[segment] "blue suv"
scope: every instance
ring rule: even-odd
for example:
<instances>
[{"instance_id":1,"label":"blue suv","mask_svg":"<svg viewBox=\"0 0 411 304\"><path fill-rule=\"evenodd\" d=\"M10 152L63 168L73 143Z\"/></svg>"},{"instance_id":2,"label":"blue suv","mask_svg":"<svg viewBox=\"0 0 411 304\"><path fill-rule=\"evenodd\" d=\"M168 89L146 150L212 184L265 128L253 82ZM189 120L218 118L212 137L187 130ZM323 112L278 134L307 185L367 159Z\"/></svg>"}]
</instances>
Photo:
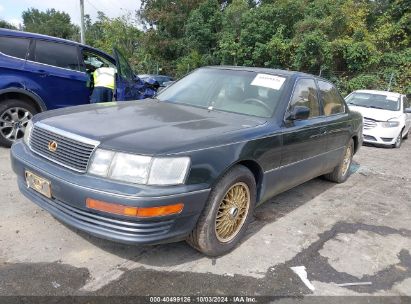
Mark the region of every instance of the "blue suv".
<instances>
[{"instance_id":1,"label":"blue suv","mask_svg":"<svg viewBox=\"0 0 411 304\"><path fill-rule=\"evenodd\" d=\"M0 145L9 146L18 139L23 137L26 125L34 114L47 110L90 103L91 94L93 90L93 81L92 72L104 64L117 69L114 97L116 101L143 99L154 95L158 84L149 84L139 79L134 73L126 59L114 48L112 56L89 46L66 40L48 36L12 30L0 29Z\"/></svg>"}]
</instances>

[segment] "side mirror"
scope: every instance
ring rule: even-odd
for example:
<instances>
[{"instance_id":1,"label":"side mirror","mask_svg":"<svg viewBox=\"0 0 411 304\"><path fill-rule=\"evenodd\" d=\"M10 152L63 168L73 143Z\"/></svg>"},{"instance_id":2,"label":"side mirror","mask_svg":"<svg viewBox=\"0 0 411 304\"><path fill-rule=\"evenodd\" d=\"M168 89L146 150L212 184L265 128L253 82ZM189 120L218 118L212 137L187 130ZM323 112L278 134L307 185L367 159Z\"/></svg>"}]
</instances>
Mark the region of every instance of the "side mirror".
<instances>
[{"instance_id":1,"label":"side mirror","mask_svg":"<svg viewBox=\"0 0 411 304\"><path fill-rule=\"evenodd\" d=\"M290 111L287 118L286 116L286 120L290 121L299 120L303 120L308 119L310 114L310 110L308 107L302 106L295 106L291 112Z\"/></svg>"}]
</instances>

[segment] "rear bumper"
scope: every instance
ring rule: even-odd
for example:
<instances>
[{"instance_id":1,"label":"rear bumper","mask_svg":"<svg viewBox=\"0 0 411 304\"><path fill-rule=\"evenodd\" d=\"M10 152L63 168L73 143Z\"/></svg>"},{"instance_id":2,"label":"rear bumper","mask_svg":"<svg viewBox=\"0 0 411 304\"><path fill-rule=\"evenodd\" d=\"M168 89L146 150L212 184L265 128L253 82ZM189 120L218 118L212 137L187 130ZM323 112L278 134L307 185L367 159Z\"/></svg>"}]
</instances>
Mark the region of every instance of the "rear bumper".
<instances>
[{"instance_id":1,"label":"rear bumper","mask_svg":"<svg viewBox=\"0 0 411 304\"><path fill-rule=\"evenodd\" d=\"M154 196L151 188L151 195L142 196L145 192L136 187L135 193L142 193L138 196L131 194L132 189L127 189L124 193L112 191L116 186L111 182L91 177L87 183L87 175L74 173L69 170L55 165L31 152L22 142L14 144L11 150L12 167L18 177L18 186L23 195L50 213L59 220L73 227L98 237L118 242L130 244L153 244L177 241L184 239L193 229L206 202L209 194L210 189L199 189L177 193L175 189L170 189L171 193L167 194L163 192L158 196ZM184 209L180 214L171 216L143 219L111 214L88 209L85 205L86 198L91 198L108 202L139 207L149 207L169 205L179 203L184 203ZM26 169L50 181L53 197L50 199L27 187L25 181L25 173Z\"/></svg>"}]
</instances>

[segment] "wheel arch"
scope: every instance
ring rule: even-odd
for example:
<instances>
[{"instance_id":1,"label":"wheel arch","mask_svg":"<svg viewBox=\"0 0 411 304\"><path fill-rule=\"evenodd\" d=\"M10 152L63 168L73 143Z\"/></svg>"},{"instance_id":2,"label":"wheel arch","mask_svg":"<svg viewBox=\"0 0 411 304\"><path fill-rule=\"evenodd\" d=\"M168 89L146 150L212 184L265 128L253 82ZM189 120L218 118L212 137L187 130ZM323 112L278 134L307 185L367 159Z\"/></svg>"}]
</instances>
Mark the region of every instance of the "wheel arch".
<instances>
[{"instance_id":1,"label":"wheel arch","mask_svg":"<svg viewBox=\"0 0 411 304\"><path fill-rule=\"evenodd\" d=\"M222 176L223 176L233 168L236 166L240 165L246 167L253 175L256 183L256 187L257 193L256 201L259 202L261 193L262 191L263 179L264 173L263 175L263 170L259 163L257 161L249 159L242 159L244 160L239 160L233 163L223 171L213 184L212 187L220 180Z\"/></svg>"},{"instance_id":2,"label":"wheel arch","mask_svg":"<svg viewBox=\"0 0 411 304\"><path fill-rule=\"evenodd\" d=\"M359 144L359 139L357 135L355 135L352 137L354 144L354 153L356 153L358 151L360 143Z\"/></svg>"},{"instance_id":3,"label":"wheel arch","mask_svg":"<svg viewBox=\"0 0 411 304\"><path fill-rule=\"evenodd\" d=\"M259 202L262 188L263 180L263 176L264 176L262 167L256 161L252 160L243 160L238 162L237 161L236 165L241 165L249 169L254 176L256 182L257 194L256 201Z\"/></svg>"},{"instance_id":4,"label":"wheel arch","mask_svg":"<svg viewBox=\"0 0 411 304\"><path fill-rule=\"evenodd\" d=\"M20 88L6 88L8 89L4 89L0 90L0 103L5 100L8 99L15 99L22 100L30 104L35 107L38 112L42 112L47 110L47 108L41 97L36 94L36 93Z\"/></svg>"}]
</instances>

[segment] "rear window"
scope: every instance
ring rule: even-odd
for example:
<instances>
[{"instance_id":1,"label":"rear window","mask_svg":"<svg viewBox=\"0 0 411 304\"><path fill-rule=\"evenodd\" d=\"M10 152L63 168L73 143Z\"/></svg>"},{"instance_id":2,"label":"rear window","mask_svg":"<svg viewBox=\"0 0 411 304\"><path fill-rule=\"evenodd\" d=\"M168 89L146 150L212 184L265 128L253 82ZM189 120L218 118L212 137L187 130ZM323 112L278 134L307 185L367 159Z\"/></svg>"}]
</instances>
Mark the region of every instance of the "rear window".
<instances>
[{"instance_id":1,"label":"rear window","mask_svg":"<svg viewBox=\"0 0 411 304\"><path fill-rule=\"evenodd\" d=\"M35 61L41 63L63 68L74 70L79 70L78 54L77 49L75 46L59 43L50 42L38 40L36 42L35 57Z\"/></svg>"},{"instance_id":2,"label":"rear window","mask_svg":"<svg viewBox=\"0 0 411 304\"><path fill-rule=\"evenodd\" d=\"M25 59L27 51L29 46L30 40L28 39L23 38L7 37L0 37L0 52L1 52L7 55L23 59Z\"/></svg>"}]
</instances>

